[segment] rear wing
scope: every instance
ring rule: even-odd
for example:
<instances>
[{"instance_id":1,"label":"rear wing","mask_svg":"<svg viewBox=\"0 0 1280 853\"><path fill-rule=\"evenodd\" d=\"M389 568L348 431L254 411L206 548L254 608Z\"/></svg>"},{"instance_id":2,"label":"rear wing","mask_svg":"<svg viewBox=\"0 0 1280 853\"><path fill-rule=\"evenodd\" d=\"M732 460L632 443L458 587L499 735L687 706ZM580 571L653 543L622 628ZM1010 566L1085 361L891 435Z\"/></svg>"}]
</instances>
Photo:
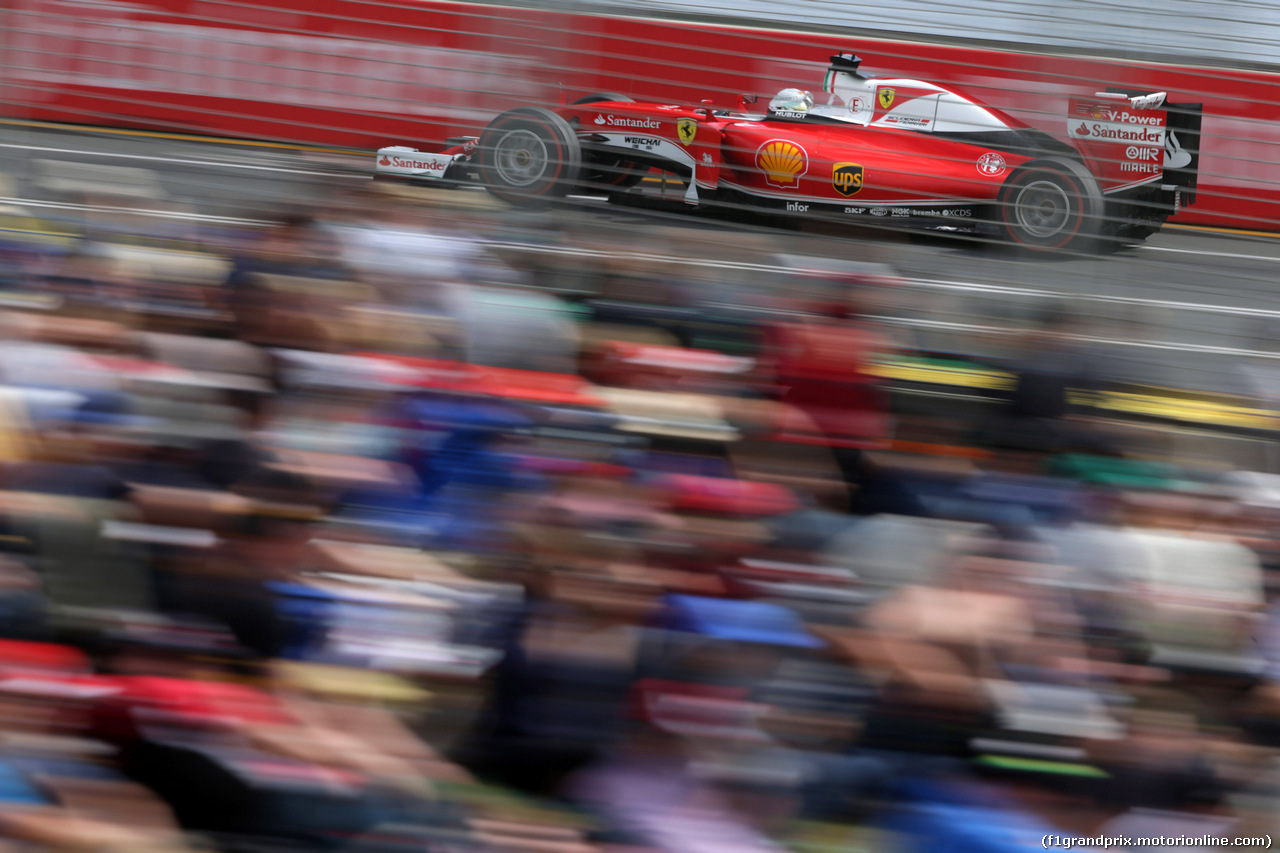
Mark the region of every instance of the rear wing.
<instances>
[{"instance_id":1,"label":"rear wing","mask_svg":"<svg viewBox=\"0 0 1280 853\"><path fill-rule=\"evenodd\" d=\"M1164 184L1176 187L1181 192L1181 203L1184 207L1195 203L1197 191L1203 104L1199 103L1173 103L1165 99L1162 105L1166 118L1165 156L1163 162ZM1107 89L1131 98L1143 96L1143 92L1132 90Z\"/></svg>"},{"instance_id":2,"label":"rear wing","mask_svg":"<svg viewBox=\"0 0 1280 853\"><path fill-rule=\"evenodd\" d=\"M459 137L447 140L449 147L438 153L423 152L407 146L392 146L378 149L375 162L375 176L401 177L434 181L451 182L468 179L467 175L463 174L478 144L478 137Z\"/></svg>"},{"instance_id":3,"label":"rear wing","mask_svg":"<svg viewBox=\"0 0 1280 853\"><path fill-rule=\"evenodd\" d=\"M1202 104L1169 103L1166 93L1112 88L1087 97L1071 98L1067 121L1069 138L1098 179L1105 194L1118 193L1141 187L1158 190L1162 202L1171 208L1170 213L1195 202L1198 176Z\"/></svg>"}]
</instances>

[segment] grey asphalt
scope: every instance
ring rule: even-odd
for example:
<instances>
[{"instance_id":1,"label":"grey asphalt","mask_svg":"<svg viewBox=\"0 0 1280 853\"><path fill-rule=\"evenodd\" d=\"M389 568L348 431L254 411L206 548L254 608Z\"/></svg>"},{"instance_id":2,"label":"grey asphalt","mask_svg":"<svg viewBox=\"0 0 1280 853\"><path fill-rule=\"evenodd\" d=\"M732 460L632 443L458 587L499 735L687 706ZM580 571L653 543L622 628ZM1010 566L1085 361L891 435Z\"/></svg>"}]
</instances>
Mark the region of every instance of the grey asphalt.
<instances>
[{"instance_id":1,"label":"grey asphalt","mask_svg":"<svg viewBox=\"0 0 1280 853\"><path fill-rule=\"evenodd\" d=\"M1209 391L1255 393L1273 386L1280 398L1280 357L1275 335L1280 325L1280 294L1275 283L1280 269L1280 239L1167 228L1142 245L1106 256L1019 257L1000 247L941 237L819 227L820 233L801 233L647 213L589 201L556 214L556 223L599 244L652 253L694 253L709 258L746 256L726 246L768 245L799 253L875 261L892 265L908 282L890 313L919 344L935 350L1000 355L1002 337L982 332L980 327L1014 327L1052 303L1062 303L1083 320L1076 331L1098 342L1099 365L1113 377ZM147 169L156 174L166 200L158 204L209 217L258 218L285 208L316 209L335 195L368 179L369 158L228 144L7 125L0 129L0 172L11 177L11 197L46 202L53 196L37 182L37 159ZM510 222L537 227L540 214L512 211ZM668 238L678 233L679 247Z\"/></svg>"}]
</instances>

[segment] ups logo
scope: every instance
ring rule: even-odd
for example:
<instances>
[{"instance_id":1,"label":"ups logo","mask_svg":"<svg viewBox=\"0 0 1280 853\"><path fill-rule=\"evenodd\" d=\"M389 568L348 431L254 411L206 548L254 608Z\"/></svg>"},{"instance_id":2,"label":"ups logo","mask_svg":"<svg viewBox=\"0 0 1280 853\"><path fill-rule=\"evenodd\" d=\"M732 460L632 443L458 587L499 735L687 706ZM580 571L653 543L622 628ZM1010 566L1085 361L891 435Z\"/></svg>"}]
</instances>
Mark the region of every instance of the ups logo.
<instances>
[{"instance_id":1,"label":"ups logo","mask_svg":"<svg viewBox=\"0 0 1280 853\"><path fill-rule=\"evenodd\" d=\"M832 183L834 190L843 196L848 197L855 195L863 188L864 170L863 166L851 163L837 163L833 165L832 178Z\"/></svg>"}]
</instances>

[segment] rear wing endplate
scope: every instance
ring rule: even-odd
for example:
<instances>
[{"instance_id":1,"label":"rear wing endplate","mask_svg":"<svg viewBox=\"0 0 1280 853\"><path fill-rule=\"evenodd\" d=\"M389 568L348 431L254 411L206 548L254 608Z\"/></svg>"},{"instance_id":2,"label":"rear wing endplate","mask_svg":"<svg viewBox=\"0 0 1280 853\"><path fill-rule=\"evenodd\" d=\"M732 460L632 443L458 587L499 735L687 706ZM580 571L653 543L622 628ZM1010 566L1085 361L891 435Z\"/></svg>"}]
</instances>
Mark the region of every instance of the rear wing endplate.
<instances>
[{"instance_id":1,"label":"rear wing endplate","mask_svg":"<svg viewBox=\"0 0 1280 853\"><path fill-rule=\"evenodd\" d=\"M1198 179L1203 103L1176 103L1168 101L1166 93L1116 88L1109 88L1105 94L1113 97L1119 95L1127 97L1134 109L1162 108L1166 114L1166 139L1163 178L1163 184L1178 189L1182 206L1195 204Z\"/></svg>"}]
</instances>

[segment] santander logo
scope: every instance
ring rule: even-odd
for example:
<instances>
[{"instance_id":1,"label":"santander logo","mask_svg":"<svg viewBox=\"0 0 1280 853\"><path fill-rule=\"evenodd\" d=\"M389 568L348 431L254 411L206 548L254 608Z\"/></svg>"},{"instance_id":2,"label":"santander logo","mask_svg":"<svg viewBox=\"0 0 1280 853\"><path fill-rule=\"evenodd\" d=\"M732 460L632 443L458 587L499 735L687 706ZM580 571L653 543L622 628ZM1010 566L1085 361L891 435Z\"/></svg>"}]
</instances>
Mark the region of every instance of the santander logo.
<instances>
[{"instance_id":1,"label":"santander logo","mask_svg":"<svg viewBox=\"0 0 1280 853\"><path fill-rule=\"evenodd\" d=\"M1161 126L1154 127L1148 126L1127 127L1113 123L1099 123L1091 126L1081 125L1076 132L1081 136L1106 141L1156 146L1163 145L1165 129Z\"/></svg>"},{"instance_id":2,"label":"santander logo","mask_svg":"<svg viewBox=\"0 0 1280 853\"><path fill-rule=\"evenodd\" d=\"M410 159L398 157L392 157L389 164L379 160L381 165L388 165L398 168L414 169L432 171L442 171L446 169L448 165L448 161L438 159L426 160Z\"/></svg>"},{"instance_id":3,"label":"santander logo","mask_svg":"<svg viewBox=\"0 0 1280 853\"><path fill-rule=\"evenodd\" d=\"M383 156L378 162L379 165L386 167L391 165L391 159L384 154Z\"/></svg>"},{"instance_id":4,"label":"santander logo","mask_svg":"<svg viewBox=\"0 0 1280 853\"><path fill-rule=\"evenodd\" d=\"M655 130L661 128L662 122L647 118L642 119L616 116L611 114L607 116L599 113L593 121L596 125L607 125L613 127L639 128Z\"/></svg>"}]
</instances>

